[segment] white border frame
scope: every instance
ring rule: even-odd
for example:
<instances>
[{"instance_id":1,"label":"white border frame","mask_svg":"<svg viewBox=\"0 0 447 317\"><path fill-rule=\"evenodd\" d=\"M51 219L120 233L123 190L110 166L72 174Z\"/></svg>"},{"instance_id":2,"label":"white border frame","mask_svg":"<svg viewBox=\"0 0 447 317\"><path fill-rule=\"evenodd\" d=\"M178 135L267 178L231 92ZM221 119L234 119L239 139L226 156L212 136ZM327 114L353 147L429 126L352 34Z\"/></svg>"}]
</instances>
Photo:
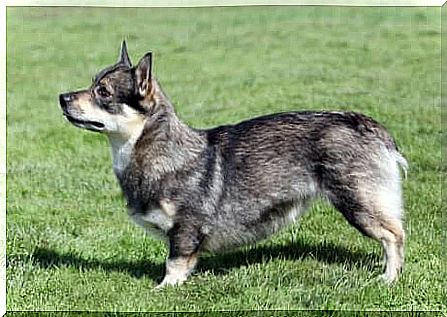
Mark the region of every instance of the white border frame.
<instances>
[{"instance_id":1,"label":"white border frame","mask_svg":"<svg viewBox=\"0 0 447 317\"><path fill-rule=\"evenodd\" d=\"M0 316L3 316L6 312L6 6L2 3L0 10L0 19L1 23L0 34L0 40L1 44L0 49L0 57L1 61L0 68L0 144Z\"/></svg>"},{"instance_id":2,"label":"white border frame","mask_svg":"<svg viewBox=\"0 0 447 317\"><path fill-rule=\"evenodd\" d=\"M442 6L446 0L358 0L360 1L352 0L284 0L148 0L130 0L126 1L122 0L105 0L107 1L96 0L6 0L6 6L91 6L108 7L112 6L129 7L197 7L220 6L248 6L269 5L273 6L284 5L326 5L349 6Z\"/></svg>"},{"instance_id":3,"label":"white border frame","mask_svg":"<svg viewBox=\"0 0 447 317\"><path fill-rule=\"evenodd\" d=\"M294 0L182 0L131 0L127 1L121 0L108 0L104 1L98 0L7 0L1 4L0 11L0 21L5 21L1 23L0 36L1 47L0 50L0 58L2 62L0 66L0 177L0 317L6 313L6 6L79 6L120 7L196 7L219 6L245 6L268 5L274 6L285 5L359 6L425 6L440 7L445 4L446 0L363 0L359 1L351 0L304 0L300 1Z\"/></svg>"}]
</instances>

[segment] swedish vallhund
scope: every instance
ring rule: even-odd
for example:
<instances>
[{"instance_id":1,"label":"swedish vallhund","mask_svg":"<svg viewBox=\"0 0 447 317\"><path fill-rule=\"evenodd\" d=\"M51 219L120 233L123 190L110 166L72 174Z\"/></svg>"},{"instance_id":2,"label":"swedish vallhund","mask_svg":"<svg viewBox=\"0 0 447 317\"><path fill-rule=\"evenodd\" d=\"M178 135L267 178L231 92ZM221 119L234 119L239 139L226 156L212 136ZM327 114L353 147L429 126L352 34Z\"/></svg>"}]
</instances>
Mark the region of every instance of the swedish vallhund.
<instances>
[{"instance_id":1,"label":"swedish vallhund","mask_svg":"<svg viewBox=\"0 0 447 317\"><path fill-rule=\"evenodd\" d=\"M262 116L233 125L227 125L205 130L189 127L178 118L173 105L152 73L152 53L148 53L133 67L123 41L118 62L95 75L91 86L83 90L61 94L59 100L65 118L75 126L107 135L110 142L113 161L113 168L127 202L129 217L149 232L166 241L169 248L164 279L158 287L179 284L185 281L196 265L199 253L203 251L213 252L247 244L263 239L278 231L301 216L310 202L317 197L324 197L343 214L347 221L362 233L381 242L384 250L385 266L383 278L388 284L396 280L402 268L404 260L404 231L402 222L403 212L400 167L406 172L407 162L398 151L394 140L384 127L369 117L353 112L288 112Z\"/></svg>"}]
</instances>

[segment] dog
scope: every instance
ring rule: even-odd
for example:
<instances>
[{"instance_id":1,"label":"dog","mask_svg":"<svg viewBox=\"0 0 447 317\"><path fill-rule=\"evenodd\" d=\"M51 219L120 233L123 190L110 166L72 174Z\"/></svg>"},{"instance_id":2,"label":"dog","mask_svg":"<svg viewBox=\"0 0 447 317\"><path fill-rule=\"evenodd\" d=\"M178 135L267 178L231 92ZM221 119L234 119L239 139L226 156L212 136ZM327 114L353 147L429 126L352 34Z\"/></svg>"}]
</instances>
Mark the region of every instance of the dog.
<instances>
[{"instance_id":1,"label":"dog","mask_svg":"<svg viewBox=\"0 0 447 317\"><path fill-rule=\"evenodd\" d=\"M404 264L404 239L401 170L407 171L407 161L399 152L394 139L381 124L366 116L355 112L315 111L289 112L266 115L232 125L225 125L210 129L196 129L185 124L177 116L173 105L152 72L152 52L147 53L133 67L123 40L117 63L100 71L89 88L59 95L59 102L65 118L77 127L105 134L110 142L113 161L113 169L126 200L130 218L150 233L166 242L169 249L165 275L158 287L180 284L186 280L195 267L201 252L216 252L252 243L268 237L299 218L314 198L323 197L342 213L348 222L363 234L381 242L384 251L385 265L383 280L389 284L398 278Z\"/></svg>"}]
</instances>

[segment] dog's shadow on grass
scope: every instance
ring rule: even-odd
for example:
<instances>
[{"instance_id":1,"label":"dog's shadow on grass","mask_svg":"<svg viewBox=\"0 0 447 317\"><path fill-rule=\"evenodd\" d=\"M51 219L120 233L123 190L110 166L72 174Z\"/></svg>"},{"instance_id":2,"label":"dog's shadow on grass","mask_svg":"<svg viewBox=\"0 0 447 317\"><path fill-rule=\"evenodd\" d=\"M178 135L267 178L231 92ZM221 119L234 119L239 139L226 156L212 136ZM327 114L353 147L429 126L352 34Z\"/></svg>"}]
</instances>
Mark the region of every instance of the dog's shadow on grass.
<instances>
[{"instance_id":1,"label":"dog's shadow on grass","mask_svg":"<svg viewBox=\"0 0 447 317\"><path fill-rule=\"evenodd\" d=\"M301 241L296 241L286 245L264 245L238 250L228 253L213 255L206 255L201 258L197 270L199 272L211 271L215 275L225 274L232 269L257 263L265 263L278 258L289 260L296 260L310 258L329 264L341 264L348 268L361 267L371 267L375 265L380 257L375 253L368 253L350 250L338 245L328 242L316 244L305 243ZM164 264L151 262L146 260L133 261L110 261L89 259L85 259L80 256L69 253L67 254L61 254L55 251L44 248L37 248L33 256L35 263L44 268L61 267L61 266L74 267L80 270L98 269L108 271L125 272L133 277L140 278L145 276L155 281L160 282L164 272Z\"/></svg>"},{"instance_id":2,"label":"dog's shadow on grass","mask_svg":"<svg viewBox=\"0 0 447 317\"><path fill-rule=\"evenodd\" d=\"M155 263L147 260L131 261L120 260L118 261L112 261L92 259L86 259L78 255L71 253L61 254L55 251L45 248L37 248L34 253L33 256L34 263L36 263L41 267L47 269L65 267L73 267L81 271L94 270L102 270L110 272L124 272L134 277L139 278L146 276L153 280L159 280L164 270L164 263Z\"/></svg>"},{"instance_id":3,"label":"dog's shadow on grass","mask_svg":"<svg viewBox=\"0 0 447 317\"><path fill-rule=\"evenodd\" d=\"M367 253L360 251L354 251L329 242L325 242L317 244L305 243L301 241L296 241L285 245L263 245L251 248L238 250L239 251L204 257L199 263L198 271L211 271L215 274L224 274L233 268L259 263L266 263L274 259L297 260L311 258L329 264L339 264L344 266L348 269L358 267L374 267L380 257L375 253Z\"/></svg>"}]
</instances>

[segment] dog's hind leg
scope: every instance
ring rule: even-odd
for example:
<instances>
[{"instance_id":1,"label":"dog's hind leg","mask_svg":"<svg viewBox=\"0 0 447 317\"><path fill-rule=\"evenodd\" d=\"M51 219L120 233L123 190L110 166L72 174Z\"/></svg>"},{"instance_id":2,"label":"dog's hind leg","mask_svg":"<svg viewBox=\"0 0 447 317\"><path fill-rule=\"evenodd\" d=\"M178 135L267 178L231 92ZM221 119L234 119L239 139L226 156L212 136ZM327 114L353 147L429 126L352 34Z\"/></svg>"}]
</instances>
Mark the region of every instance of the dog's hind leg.
<instances>
[{"instance_id":1,"label":"dog's hind leg","mask_svg":"<svg viewBox=\"0 0 447 317\"><path fill-rule=\"evenodd\" d=\"M363 185L358 181L355 190L347 186L341 186L333 187L329 196L330 200L334 205L354 227L367 236L381 242L384 250L385 267L385 271L382 277L386 283L390 283L396 280L404 264L404 244L405 234L401 218L401 201L400 190L394 190L388 187Z\"/></svg>"}]
</instances>

